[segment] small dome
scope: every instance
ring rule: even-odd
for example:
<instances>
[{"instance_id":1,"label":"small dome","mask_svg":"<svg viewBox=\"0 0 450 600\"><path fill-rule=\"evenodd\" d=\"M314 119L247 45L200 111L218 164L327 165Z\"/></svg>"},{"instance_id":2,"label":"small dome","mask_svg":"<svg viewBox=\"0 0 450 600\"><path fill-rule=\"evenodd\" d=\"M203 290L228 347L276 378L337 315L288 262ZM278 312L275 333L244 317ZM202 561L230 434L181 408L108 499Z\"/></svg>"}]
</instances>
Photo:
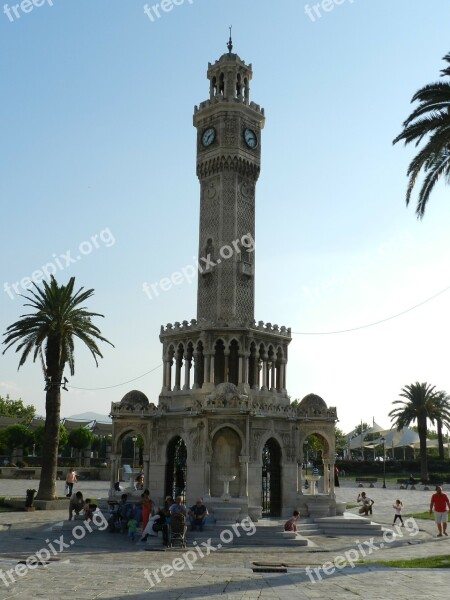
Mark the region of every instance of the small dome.
<instances>
[{"instance_id":1,"label":"small dome","mask_svg":"<svg viewBox=\"0 0 450 600\"><path fill-rule=\"evenodd\" d=\"M142 408L148 407L150 403L148 399L145 394L137 390L134 390L127 393L122 399L120 403L123 406L135 407L139 406Z\"/></svg>"},{"instance_id":2,"label":"small dome","mask_svg":"<svg viewBox=\"0 0 450 600\"><path fill-rule=\"evenodd\" d=\"M312 409L314 411L320 411L328 408L325 402L320 396L311 393L304 397L298 406L299 409L303 411L308 411Z\"/></svg>"}]
</instances>

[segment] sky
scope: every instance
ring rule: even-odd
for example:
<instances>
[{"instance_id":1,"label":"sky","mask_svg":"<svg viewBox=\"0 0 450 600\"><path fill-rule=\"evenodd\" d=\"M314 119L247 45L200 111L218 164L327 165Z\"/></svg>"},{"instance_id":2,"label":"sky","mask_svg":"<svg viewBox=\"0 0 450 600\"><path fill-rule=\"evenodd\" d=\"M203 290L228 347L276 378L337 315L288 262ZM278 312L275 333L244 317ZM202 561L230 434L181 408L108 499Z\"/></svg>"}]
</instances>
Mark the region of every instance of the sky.
<instances>
[{"instance_id":1,"label":"sky","mask_svg":"<svg viewBox=\"0 0 450 600\"><path fill-rule=\"evenodd\" d=\"M415 204L405 207L406 169L416 149L391 144L411 110L410 100L417 88L438 80L448 46L449 0L413 0L326 0L308 5L301 0L178 0L164 4L132 0L38 0L0 7L1 120L0 125L0 193L1 215L0 332L26 312L21 296L34 273L45 268L65 284L74 275L77 286L96 289L87 307L105 316L95 322L114 346L101 345L104 357L98 367L81 343L76 343L76 372L62 398L62 417L91 410L104 415L130 390L139 388L156 405L162 384L160 325L196 318L196 282L185 282L149 300L142 285L155 283L193 262L198 246L199 185L195 172L196 132L192 124L193 107L210 96L206 68L226 51L229 25L233 26L234 52L254 67L250 98L265 108L266 124L262 138L262 167L256 195L256 319L293 328L287 368L287 391L293 400L315 392L338 411L339 427L347 432L363 421L389 427L388 415L403 386L422 380L450 393L448 359L450 283L450 189L442 182L436 187L422 222L415 217ZM35 405L39 415L45 412L44 380L39 364L30 361L18 371L19 356L12 349L0 357L0 393ZM390 318L433 298L401 316Z\"/></svg>"}]
</instances>

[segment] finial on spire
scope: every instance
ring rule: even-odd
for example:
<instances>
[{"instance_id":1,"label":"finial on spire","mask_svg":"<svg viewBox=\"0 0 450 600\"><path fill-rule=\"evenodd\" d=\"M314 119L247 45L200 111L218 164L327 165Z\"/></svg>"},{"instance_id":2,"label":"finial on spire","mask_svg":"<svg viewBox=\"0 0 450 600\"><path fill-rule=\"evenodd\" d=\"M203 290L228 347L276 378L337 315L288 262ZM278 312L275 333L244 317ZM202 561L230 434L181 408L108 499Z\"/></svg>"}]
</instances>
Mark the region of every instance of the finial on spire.
<instances>
[{"instance_id":1,"label":"finial on spire","mask_svg":"<svg viewBox=\"0 0 450 600\"><path fill-rule=\"evenodd\" d=\"M229 27L230 33L230 35L229 40L227 45L229 52L230 53L231 53L233 48L232 37L232 26Z\"/></svg>"}]
</instances>

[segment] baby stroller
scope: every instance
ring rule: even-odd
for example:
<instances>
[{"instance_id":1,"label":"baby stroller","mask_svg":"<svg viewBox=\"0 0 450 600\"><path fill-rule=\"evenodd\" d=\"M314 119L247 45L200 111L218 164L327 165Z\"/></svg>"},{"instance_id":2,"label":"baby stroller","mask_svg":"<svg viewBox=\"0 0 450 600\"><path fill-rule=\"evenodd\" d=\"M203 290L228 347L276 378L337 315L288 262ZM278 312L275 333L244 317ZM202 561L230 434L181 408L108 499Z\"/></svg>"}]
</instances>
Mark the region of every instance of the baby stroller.
<instances>
[{"instance_id":1,"label":"baby stroller","mask_svg":"<svg viewBox=\"0 0 450 600\"><path fill-rule=\"evenodd\" d=\"M172 547L174 542L178 542L181 548L186 548L186 536L187 530L186 519L183 514L176 514L171 516L169 528L168 545L170 547Z\"/></svg>"}]
</instances>

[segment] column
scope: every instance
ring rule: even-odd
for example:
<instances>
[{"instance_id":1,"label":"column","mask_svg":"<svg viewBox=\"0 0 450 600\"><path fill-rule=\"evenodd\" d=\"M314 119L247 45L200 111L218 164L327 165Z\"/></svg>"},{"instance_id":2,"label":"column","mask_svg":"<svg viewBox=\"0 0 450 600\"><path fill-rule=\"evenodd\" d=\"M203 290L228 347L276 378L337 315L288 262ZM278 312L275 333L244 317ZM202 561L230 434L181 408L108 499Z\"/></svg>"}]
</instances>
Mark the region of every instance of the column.
<instances>
[{"instance_id":1,"label":"column","mask_svg":"<svg viewBox=\"0 0 450 600\"><path fill-rule=\"evenodd\" d=\"M177 355L176 360L176 365L175 382L174 391L179 391L181 388L181 372L182 364L183 360L181 356Z\"/></svg>"},{"instance_id":2,"label":"column","mask_svg":"<svg viewBox=\"0 0 450 600\"><path fill-rule=\"evenodd\" d=\"M173 363L173 359L169 359L165 361L165 372L164 383L164 387L166 391L171 391L171 370Z\"/></svg>"},{"instance_id":3,"label":"column","mask_svg":"<svg viewBox=\"0 0 450 600\"><path fill-rule=\"evenodd\" d=\"M243 455L239 456L240 468L240 491L239 493L240 497L248 497L248 468L249 456Z\"/></svg>"},{"instance_id":4,"label":"column","mask_svg":"<svg viewBox=\"0 0 450 600\"><path fill-rule=\"evenodd\" d=\"M210 487L210 474L211 476L210 469L210 462L208 461L206 462L205 463L205 495L210 497L211 496Z\"/></svg>"},{"instance_id":5,"label":"column","mask_svg":"<svg viewBox=\"0 0 450 600\"><path fill-rule=\"evenodd\" d=\"M259 380L260 376L259 371L259 359L258 354L256 351L254 357L250 360L254 361L253 365L254 373L254 380L253 389L255 390L259 390L260 386L259 385Z\"/></svg>"},{"instance_id":6,"label":"column","mask_svg":"<svg viewBox=\"0 0 450 600\"><path fill-rule=\"evenodd\" d=\"M244 355L240 354L239 353L239 358L238 377L238 383L244 383L244 375L243 377L244 369L244 359L245 361Z\"/></svg>"},{"instance_id":7,"label":"column","mask_svg":"<svg viewBox=\"0 0 450 600\"><path fill-rule=\"evenodd\" d=\"M330 459L330 465L329 463L330 473L330 487L329 492L330 496L334 498L335 496L335 488L334 484L335 476L335 464L334 460Z\"/></svg>"},{"instance_id":8,"label":"column","mask_svg":"<svg viewBox=\"0 0 450 600\"><path fill-rule=\"evenodd\" d=\"M193 354L194 364L194 382L192 388L193 389L197 389L200 387L199 382L199 369L201 357L201 353L199 351L195 351Z\"/></svg>"},{"instance_id":9,"label":"column","mask_svg":"<svg viewBox=\"0 0 450 600\"><path fill-rule=\"evenodd\" d=\"M267 383L267 372L268 374L267 365L268 355L263 355L262 360L262 380L261 391L266 391L268 390Z\"/></svg>"},{"instance_id":10,"label":"column","mask_svg":"<svg viewBox=\"0 0 450 600\"><path fill-rule=\"evenodd\" d=\"M214 383L214 358L213 354L210 358L210 382L213 383Z\"/></svg>"},{"instance_id":11,"label":"column","mask_svg":"<svg viewBox=\"0 0 450 600\"><path fill-rule=\"evenodd\" d=\"M185 368L184 379L184 384L183 389L185 390L189 390L190 388L190 378L191 362L191 358L187 352L184 356L184 364Z\"/></svg>"},{"instance_id":12,"label":"column","mask_svg":"<svg viewBox=\"0 0 450 600\"><path fill-rule=\"evenodd\" d=\"M119 455L115 454L111 454L111 466L110 487L110 494L113 494L114 490L114 485L118 480L119 482L118 469L118 463Z\"/></svg>"},{"instance_id":13,"label":"column","mask_svg":"<svg viewBox=\"0 0 450 600\"><path fill-rule=\"evenodd\" d=\"M211 355L207 354L205 355L204 356L204 375L205 383L209 383L210 381L210 369L211 369L210 365L211 361Z\"/></svg>"},{"instance_id":14,"label":"column","mask_svg":"<svg viewBox=\"0 0 450 600\"><path fill-rule=\"evenodd\" d=\"M274 358L276 357L272 357L271 369L269 370L271 371L270 391L275 391L276 387L275 377L276 375L275 366L275 362Z\"/></svg>"},{"instance_id":15,"label":"column","mask_svg":"<svg viewBox=\"0 0 450 600\"><path fill-rule=\"evenodd\" d=\"M324 481L324 486L323 484L324 490L324 494L328 494L329 492L329 484L330 480L329 463L330 463L329 459L323 459Z\"/></svg>"},{"instance_id":16,"label":"column","mask_svg":"<svg viewBox=\"0 0 450 600\"><path fill-rule=\"evenodd\" d=\"M285 392L287 391L286 386L286 367L287 361L284 357L280 362L281 362L281 392Z\"/></svg>"}]
</instances>

